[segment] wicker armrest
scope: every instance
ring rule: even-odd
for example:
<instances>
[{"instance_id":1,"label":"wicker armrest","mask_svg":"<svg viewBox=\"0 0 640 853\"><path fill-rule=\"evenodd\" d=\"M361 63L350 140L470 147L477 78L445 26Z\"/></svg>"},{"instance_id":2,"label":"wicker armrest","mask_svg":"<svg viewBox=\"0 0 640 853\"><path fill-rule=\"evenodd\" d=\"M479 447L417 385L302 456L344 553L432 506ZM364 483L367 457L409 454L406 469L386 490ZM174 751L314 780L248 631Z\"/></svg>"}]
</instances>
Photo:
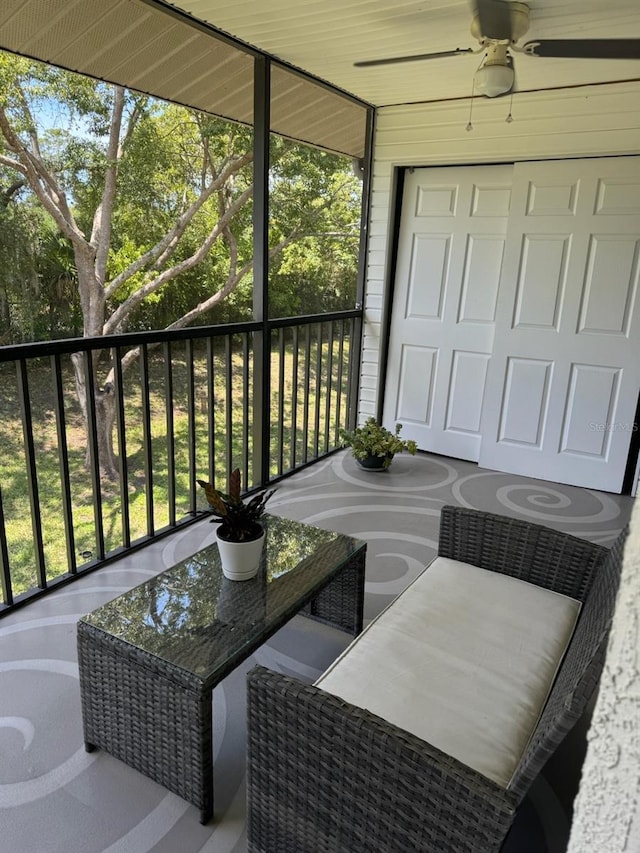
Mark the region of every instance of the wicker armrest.
<instances>
[{"instance_id":1,"label":"wicker armrest","mask_svg":"<svg viewBox=\"0 0 640 853\"><path fill-rule=\"evenodd\" d=\"M536 524L482 511L446 506L442 509L438 554L512 576L583 601L591 586L594 574L608 553L608 549L571 535Z\"/></svg>"},{"instance_id":2,"label":"wicker armrest","mask_svg":"<svg viewBox=\"0 0 640 853\"><path fill-rule=\"evenodd\" d=\"M315 687L258 666L248 674L248 824L250 853L392 853L408 850L431 851L435 853L490 853L498 850L513 819L517 802L514 795L432 746L367 712Z\"/></svg>"}]
</instances>

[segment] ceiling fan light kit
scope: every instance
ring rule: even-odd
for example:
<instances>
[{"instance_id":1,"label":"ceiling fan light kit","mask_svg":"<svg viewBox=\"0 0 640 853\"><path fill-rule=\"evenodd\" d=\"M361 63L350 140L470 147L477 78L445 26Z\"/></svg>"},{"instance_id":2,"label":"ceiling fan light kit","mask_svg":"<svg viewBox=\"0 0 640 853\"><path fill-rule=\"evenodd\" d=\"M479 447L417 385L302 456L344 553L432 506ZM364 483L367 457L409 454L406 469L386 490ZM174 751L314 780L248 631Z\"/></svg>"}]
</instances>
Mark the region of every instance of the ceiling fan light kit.
<instances>
[{"instance_id":1,"label":"ceiling fan light kit","mask_svg":"<svg viewBox=\"0 0 640 853\"><path fill-rule=\"evenodd\" d=\"M514 73L513 68L507 65L491 64L485 64L476 71L474 83L474 90L480 94L492 98L508 92L511 90L514 80Z\"/></svg>"},{"instance_id":2,"label":"ceiling fan light kit","mask_svg":"<svg viewBox=\"0 0 640 853\"><path fill-rule=\"evenodd\" d=\"M491 98L495 97L508 92L512 89L514 82L514 71L512 61L507 51L507 45L503 43L493 43L488 46L482 62L475 74L474 83L474 91Z\"/></svg>"}]
</instances>

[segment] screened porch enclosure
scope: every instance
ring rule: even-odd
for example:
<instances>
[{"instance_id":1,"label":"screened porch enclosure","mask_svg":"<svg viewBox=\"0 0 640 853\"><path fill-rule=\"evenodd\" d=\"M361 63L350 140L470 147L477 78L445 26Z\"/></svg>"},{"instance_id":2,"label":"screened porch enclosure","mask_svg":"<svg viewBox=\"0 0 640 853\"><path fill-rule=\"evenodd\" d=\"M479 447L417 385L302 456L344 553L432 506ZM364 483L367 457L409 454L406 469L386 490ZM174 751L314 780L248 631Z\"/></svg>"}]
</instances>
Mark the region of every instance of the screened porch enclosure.
<instances>
[{"instance_id":1,"label":"screened porch enclosure","mask_svg":"<svg viewBox=\"0 0 640 853\"><path fill-rule=\"evenodd\" d=\"M245 282L250 301L247 321L225 323L206 314L183 329L120 333L117 307L104 327L115 331L88 337L18 344L0 347L1 410L4 450L0 470L0 616L87 571L203 516L207 504L196 480L206 479L225 491L230 470L240 467L244 491L253 491L339 448L339 430L355 422L362 330L364 227L368 183L359 170L370 147L372 111L368 106L166 7L114 2L108 7L71 4L65 11L68 29L52 27L41 3L28 5L30 37L25 41L11 9L0 12L0 46L23 56L48 59L59 68L75 71L236 123L249 141L245 182L250 191L248 257L236 259L237 268L250 270ZM311 298L304 276L292 282L278 262L278 252L306 253L306 240L339 191L327 185L314 203L308 187L299 204L301 225L292 224L288 234L278 230L279 197L295 198L298 177L290 171L298 151L313 164L315 153L340 160L356 189L349 190L358 207L353 227L319 242L320 262L312 285L322 295L323 261L337 265L340 286L328 296ZM339 243L350 259L341 267ZM103 45L98 53L88 48L97 38ZM117 17L118 27L105 26ZM282 298L283 286L293 295Z\"/></svg>"}]
</instances>

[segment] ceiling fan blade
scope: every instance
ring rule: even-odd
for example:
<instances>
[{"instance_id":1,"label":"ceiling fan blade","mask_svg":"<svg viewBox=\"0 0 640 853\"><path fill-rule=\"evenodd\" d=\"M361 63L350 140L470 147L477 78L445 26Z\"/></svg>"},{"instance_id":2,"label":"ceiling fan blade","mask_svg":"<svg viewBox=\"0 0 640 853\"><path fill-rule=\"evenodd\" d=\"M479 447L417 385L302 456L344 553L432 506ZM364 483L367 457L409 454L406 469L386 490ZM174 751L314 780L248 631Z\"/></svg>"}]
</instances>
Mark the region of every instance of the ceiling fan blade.
<instances>
[{"instance_id":1,"label":"ceiling fan blade","mask_svg":"<svg viewBox=\"0 0 640 853\"><path fill-rule=\"evenodd\" d=\"M475 10L478 18L480 31L484 38L499 40L512 40L512 24L510 4L501 0L475 0Z\"/></svg>"},{"instance_id":2,"label":"ceiling fan blade","mask_svg":"<svg viewBox=\"0 0 640 853\"><path fill-rule=\"evenodd\" d=\"M367 67L426 60L454 56L460 54L466 54L478 52L470 48L461 49L460 47L453 50L406 56L360 61L354 63L354 67Z\"/></svg>"},{"instance_id":3,"label":"ceiling fan blade","mask_svg":"<svg viewBox=\"0 0 640 853\"><path fill-rule=\"evenodd\" d=\"M531 41L524 44L521 50L529 55L537 57L578 58L591 59L640 59L640 39L548 39L538 41Z\"/></svg>"}]
</instances>

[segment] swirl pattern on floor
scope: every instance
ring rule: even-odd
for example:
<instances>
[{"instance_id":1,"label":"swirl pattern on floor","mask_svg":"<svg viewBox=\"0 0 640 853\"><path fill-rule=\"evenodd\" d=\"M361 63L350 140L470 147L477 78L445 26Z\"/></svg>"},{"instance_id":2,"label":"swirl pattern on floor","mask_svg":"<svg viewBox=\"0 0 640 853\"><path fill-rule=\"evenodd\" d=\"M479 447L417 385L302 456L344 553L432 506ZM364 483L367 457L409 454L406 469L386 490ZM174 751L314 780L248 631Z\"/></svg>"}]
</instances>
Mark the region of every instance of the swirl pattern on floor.
<instances>
[{"instance_id":1,"label":"swirl pattern on floor","mask_svg":"<svg viewBox=\"0 0 640 853\"><path fill-rule=\"evenodd\" d=\"M213 528L204 521L103 568L4 618L0 623L0 813L2 848L17 853L144 853L153 849L186 853L245 853L245 674L256 662L312 681L347 646L347 636L298 616L215 689L214 697L215 821L202 828L196 809L100 750L87 755L83 747L74 629L80 616L213 541ZM606 545L612 541L629 518L633 499L480 469L471 463L423 454L397 456L388 472L372 473L360 469L345 450L284 480L269 505L271 512L365 539L368 543L365 620L370 620L412 581L436 552L440 509L446 504L457 504L542 523ZM519 813L503 853L562 853L566 849L572 797L576 789L584 742L584 731L575 732L560 755L537 780Z\"/></svg>"}]
</instances>

